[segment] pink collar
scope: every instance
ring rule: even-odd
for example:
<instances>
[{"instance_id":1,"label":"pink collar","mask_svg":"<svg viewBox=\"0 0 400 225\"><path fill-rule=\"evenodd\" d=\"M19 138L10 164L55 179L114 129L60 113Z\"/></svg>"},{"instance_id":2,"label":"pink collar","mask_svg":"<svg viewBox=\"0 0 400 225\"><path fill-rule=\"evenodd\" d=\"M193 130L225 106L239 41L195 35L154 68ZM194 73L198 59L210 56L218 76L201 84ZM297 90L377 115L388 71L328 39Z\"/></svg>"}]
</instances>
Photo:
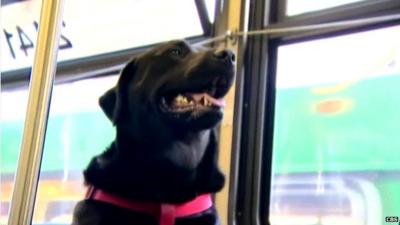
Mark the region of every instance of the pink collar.
<instances>
[{"instance_id":1,"label":"pink collar","mask_svg":"<svg viewBox=\"0 0 400 225\"><path fill-rule=\"evenodd\" d=\"M159 219L159 225L174 225L176 218L188 216L203 212L208 209L213 205L211 197L211 194L204 194L199 196L191 201L180 204L171 204L163 203L147 202L131 201L109 193L91 186L90 186L86 195L86 199L91 199L108 203L137 212L143 212L151 215Z\"/></svg>"}]
</instances>

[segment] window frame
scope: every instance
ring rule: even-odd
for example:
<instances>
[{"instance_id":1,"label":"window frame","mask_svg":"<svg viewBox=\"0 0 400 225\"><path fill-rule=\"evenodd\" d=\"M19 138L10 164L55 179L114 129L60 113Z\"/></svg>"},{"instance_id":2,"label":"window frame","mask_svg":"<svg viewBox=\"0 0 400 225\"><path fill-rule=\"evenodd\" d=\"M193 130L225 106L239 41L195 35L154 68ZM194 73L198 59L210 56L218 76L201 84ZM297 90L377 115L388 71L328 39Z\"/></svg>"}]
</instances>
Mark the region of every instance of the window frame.
<instances>
[{"instance_id":1,"label":"window frame","mask_svg":"<svg viewBox=\"0 0 400 225\"><path fill-rule=\"evenodd\" d=\"M235 132L241 147L237 151L238 159L234 168L238 167L237 176L231 176L235 181L235 198L229 200L235 203L230 210L234 210L235 216L228 224L249 225L268 225L271 184L272 155L275 105L275 88L277 57L277 51L279 46L291 43L296 43L375 29L396 24L400 24L400 20L385 22L379 22L367 25L359 25L351 27L299 32L288 34L279 34L248 37L245 49L245 58L243 66L245 68L243 81L238 86L243 86L241 117L234 126L241 128ZM250 3L248 30L257 30L269 28L282 28L290 26L308 25L354 19L359 19L400 13L400 2L395 0L372 1L358 2L294 16L285 16L283 1L275 0L255 0Z\"/></svg>"}]
</instances>

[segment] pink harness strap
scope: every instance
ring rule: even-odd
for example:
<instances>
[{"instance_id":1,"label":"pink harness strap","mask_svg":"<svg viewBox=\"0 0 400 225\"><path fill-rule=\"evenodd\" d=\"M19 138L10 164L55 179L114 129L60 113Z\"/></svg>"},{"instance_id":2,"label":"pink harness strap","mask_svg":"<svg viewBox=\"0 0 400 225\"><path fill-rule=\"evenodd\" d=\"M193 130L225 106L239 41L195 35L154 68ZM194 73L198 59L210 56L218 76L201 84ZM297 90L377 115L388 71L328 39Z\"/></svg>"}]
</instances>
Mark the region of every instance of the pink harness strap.
<instances>
[{"instance_id":1,"label":"pink harness strap","mask_svg":"<svg viewBox=\"0 0 400 225\"><path fill-rule=\"evenodd\" d=\"M128 200L115 195L111 194L99 189L97 189L92 186L90 186L87 192L86 197L87 199L91 199L108 203L133 211L137 212L141 212L149 214L159 219L159 225L174 225L176 218L188 216L203 212L211 207L213 203L212 204L211 194L204 194L199 196L191 201L180 204L172 204L149 202L143 202Z\"/></svg>"}]
</instances>

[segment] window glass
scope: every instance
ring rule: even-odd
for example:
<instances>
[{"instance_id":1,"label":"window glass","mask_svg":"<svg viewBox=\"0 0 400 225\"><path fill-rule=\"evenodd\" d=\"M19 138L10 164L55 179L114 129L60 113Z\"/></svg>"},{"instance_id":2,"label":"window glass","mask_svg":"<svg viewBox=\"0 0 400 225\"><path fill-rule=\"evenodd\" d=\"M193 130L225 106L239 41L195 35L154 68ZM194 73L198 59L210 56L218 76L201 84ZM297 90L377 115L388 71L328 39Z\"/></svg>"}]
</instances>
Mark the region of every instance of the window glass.
<instances>
[{"instance_id":1,"label":"window glass","mask_svg":"<svg viewBox=\"0 0 400 225\"><path fill-rule=\"evenodd\" d=\"M5 92L1 89L0 96L0 225L4 225L7 223L9 210L11 203L11 197L14 185L14 180L21 142L27 103L27 91L15 91ZM19 61L16 58L24 58L24 67L32 66L33 62L33 57L29 57L34 53L37 34L35 25L27 18L38 18L40 13L41 1L31 0L26 1L22 4L17 0L2 0L0 9L2 33L0 35L0 73L12 67L11 62ZM33 26L25 26L28 24Z\"/></svg>"},{"instance_id":2,"label":"window glass","mask_svg":"<svg viewBox=\"0 0 400 225\"><path fill-rule=\"evenodd\" d=\"M116 0L112 1L106 0L69 0L65 2L58 60L63 61L118 51L168 40L202 35L203 32L195 3L195 1L179 0ZM29 63L33 58L33 48L36 43L36 38L41 0L28 0L26 1L16 1L1 7L3 34L1 38L2 46L8 46L1 49L1 68L2 72L28 67ZM208 1L208 8L212 8L212 1Z\"/></svg>"},{"instance_id":3,"label":"window glass","mask_svg":"<svg viewBox=\"0 0 400 225\"><path fill-rule=\"evenodd\" d=\"M276 225L285 224L308 225L342 224L353 225L385 224L385 216L399 216L400 208L400 153L400 140L398 135L400 128L400 26L396 26L348 35L294 44L278 47L278 58L276 92L275 123L273 145L273 172L269 223Z\"/></svg>"},{"instance_id":4,"label":"window glass","mask_svg":"<svg viewBox=\"0 0 400 225\"><path fill-rule=\"evenodd\" d=\"M107 78L99 78L58 85L54 87L46 136L45 145L33 222L35 224L70 224L72 210L76 202L82 199L85 191L83 186L82 171L91 157L103 151L110 143L114 135L112 125L97 106L99 96L116 83L116 76ZM172 39L192 37L202 35L203 33L195 2L184 0L117 0L113 1L101 0L70 0L65 2L58 55L58 61L77 60L87 57L121 51ZM41 0L8 0L1 2L0 14L3 33L0 37L1 46L0 51L0 72L8 72L32 66L41 4ZM27 90L9 90L1 92L0 123L1 130L0 155L0 225L7 223L14 179L20 147L28 95ZM206 5L213 22L215 0L207 0Z\"/></svg>"},{"instance_id":5,"label":"window glass","mask_svg":"<svg viewBox=\"0 0 400 225\"><path fill-rule=\"evenodd\" d=\"M310 0L287 0L287 2L286 15L291 16L297 15L309 12L325 9L337 6L358 2L364 1L366 0L318 0L314 1Z\"/></svg>"},{"instance_id":6,"label":"window glass","mask_svg":"<svg viewBox=\"0 0 400 225\"><path fill-rule=\"evenodd\" d=\"M205 0L205 2L208 14L210 21L211 22L213 23L215 18L214 19L216 5L216 1L214 0Z\"/></svg>"},{"instance_id":7,"label":"window glass","mask_svg":"<svg viewBox=\"0 0 400 225\"><path fill-rule=\"evenodd\" d=\"M105 116L98 105L98 98L116 83L116 76L91 79L54 86L52 101L46 135L44 153L42 161L40 179L35 208L33 224L48 223L69 224L71 220L71 214L75 203L83 198L85 190L82 178L82 171L88 163L91 157L102 152L111 142L114 136L111 122ZM27 100L27 90L2 92L2 105L7 107L1 107L2 119L1 147L2 151L1 164L1 204L2 208L1 212L2 220L0 224L5 224L12 193L13 177L16 167L23 127L23 121Z\"/></svg>"},{"instance_id":8,"label":"window glass","mask_svg":"<svg viewBox=\"0 0 400 225\"><path fill-rule=\"evenodd\" d=\"M17 166L17 162L19 154L21 140L27 103L27 91L14 91L12 92L1 92L1 99L0 116L1 120L0 125L0 195L0 224L5 225L7 222L8 215L14 183L14 179Z\"/></svg>"}]
</instances>

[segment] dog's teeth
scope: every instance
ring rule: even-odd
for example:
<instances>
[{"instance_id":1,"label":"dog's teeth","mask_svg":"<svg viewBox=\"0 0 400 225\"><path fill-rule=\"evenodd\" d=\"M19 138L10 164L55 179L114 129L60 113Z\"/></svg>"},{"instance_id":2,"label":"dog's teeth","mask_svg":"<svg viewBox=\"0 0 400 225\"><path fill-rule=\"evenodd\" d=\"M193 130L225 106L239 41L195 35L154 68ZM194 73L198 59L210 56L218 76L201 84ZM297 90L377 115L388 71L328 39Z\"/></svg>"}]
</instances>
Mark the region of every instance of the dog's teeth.
<instances>
[{"instance_id":1,"label":"dog's teeth","mask_svg":"<svg viewBox=\"0 0 400 225\"><path fill-rule=\"evenodd\" d=\"M179 94L176 98L177 102L182 102L184 98L184 96L180 95Z\"/></svg>"},{"instance_id":2,"label":"dog's teeth","mask_svg":"<svg viewBox=\"0 0 400 225\"><path fill-rule=\"evenodd\" d=\"M194 101L190 99L183 95L179 94L179 95L175 97L174 102L175 105L178 106L182 107L183 106L194 105L195 103Z\"/></svg>"},{"instance_id":3,"label":"dog's teeth","mask_svg":"<svg viewBox=\"0 0 400 225\"><path fill-rule=\"evenodd\" d=\"M175 98L175 102L178 104L183 104L185 100L185 97L181 95L179 95Z\"/></svg>"},{"instance_id":4,"label":"dog's teeth","mask_svg":"<svg viewBox=\"0 0 400 225\"><path fill-rule=\"evenodd\" d=\"M204 96L203 101L203 105L206 106L208 105L208 102L206 98Z\"/></svg>"}]
</instances>

